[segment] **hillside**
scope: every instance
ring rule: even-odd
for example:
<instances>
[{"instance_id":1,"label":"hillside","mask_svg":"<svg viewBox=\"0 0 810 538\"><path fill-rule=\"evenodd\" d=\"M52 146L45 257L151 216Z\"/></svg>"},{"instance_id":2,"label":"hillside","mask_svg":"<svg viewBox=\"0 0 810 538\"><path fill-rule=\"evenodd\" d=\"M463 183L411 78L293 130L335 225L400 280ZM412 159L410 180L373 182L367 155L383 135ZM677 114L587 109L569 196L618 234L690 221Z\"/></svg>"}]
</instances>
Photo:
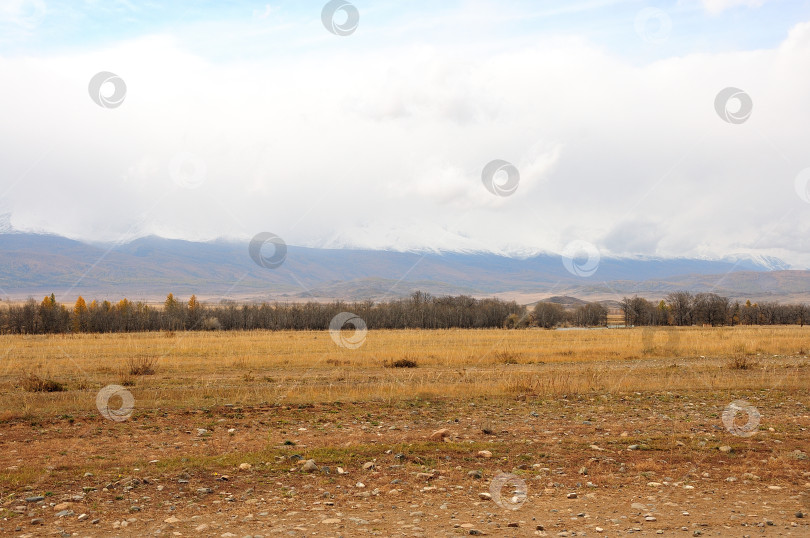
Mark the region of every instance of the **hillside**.
<instances>
[{"instance_id":1,"label":"hillside","mask_svg":"<svg viewBox=\"0 0 810 538\"><path fill-rule=\"evenodd\" d=\"M289 246L284 264L276 270L258 267L249 256L247 244L222 240L202 243L146 236L123 244L89 244L54 235L9 232L0 234L0 296L14 300L54 293L63 301L79 296L157 300L170 291L183 297L194 293L207 300L294 300L313 299L376 300L406 295L417 289L438 295L457 294L507 296L527 303L555 296L567 298L613 300L632 293L657 298L673 290L712 291L733 297L760 300L807 300L810 296L810 271L770 270L773 260L762 263L755 259L719 260L640 258L603 258L596 274L589 278L575 277L564 268L559 255L545 254L523 259L480 253L425 253L342 249L336 250Z\"/></svg>"}]
</instances>

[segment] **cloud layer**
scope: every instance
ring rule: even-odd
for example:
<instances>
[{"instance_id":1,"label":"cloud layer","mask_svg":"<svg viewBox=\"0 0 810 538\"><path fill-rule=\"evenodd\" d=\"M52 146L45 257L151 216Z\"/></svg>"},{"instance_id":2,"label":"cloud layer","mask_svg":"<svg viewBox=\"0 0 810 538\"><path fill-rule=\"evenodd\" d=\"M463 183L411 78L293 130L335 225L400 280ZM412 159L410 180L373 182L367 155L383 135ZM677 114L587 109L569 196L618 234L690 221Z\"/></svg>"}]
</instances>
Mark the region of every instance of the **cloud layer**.
<instances>
[{"instance_id":1,"label":"cloud layer","mask_svg":"<svg viewBox=\"0 0 810 538\"><path fill-rule=\"evenodd\" d=\"M450 40L381 38L384 28L365 29L375 17L371 12L354 35L339 38L311 24L288 49L239 55L230 50L225 59L206 53L224 38L202 23L182 34L161 32L66 52L0 56L0 96L2 160L0 194L15 226L97 240L115 240L153 233L185 238L250 237L261 231L275 232L291 244L406 249L486 250L514 254L562 250L570 241L585 240L598 245L604 254L719 257L730 253L753 252L780 256L799 267L810 267L810 205L796 191L796 178L810 163L806 148L810 85L810 23L796 23L780 45L763 49L669 55L647 62L615 52L574 31L566 35L483 33ZM521 183L513 196L496 197L482 185L481 170L493 159L507 160L520 170ZM126 84L126 98L118 108L102 108L88 96L89 80L101 70L117 74ZM753 102L752 116L742 124L725 123L715 110L715 96L727 86L743 89ZM278 33L255 39L279 44L295 25L272 9L256 9L249 29L260 22ZM632 18L626 27L641 48L652 46L634 32ZM472 19L478 11L469 7L453 14ZM420 30L421 21L412 32L441 33L442 26ZM713 12L730 2L705 2ZM387 28L394 35L401 23Z\"/></svg>"}]
</instances>

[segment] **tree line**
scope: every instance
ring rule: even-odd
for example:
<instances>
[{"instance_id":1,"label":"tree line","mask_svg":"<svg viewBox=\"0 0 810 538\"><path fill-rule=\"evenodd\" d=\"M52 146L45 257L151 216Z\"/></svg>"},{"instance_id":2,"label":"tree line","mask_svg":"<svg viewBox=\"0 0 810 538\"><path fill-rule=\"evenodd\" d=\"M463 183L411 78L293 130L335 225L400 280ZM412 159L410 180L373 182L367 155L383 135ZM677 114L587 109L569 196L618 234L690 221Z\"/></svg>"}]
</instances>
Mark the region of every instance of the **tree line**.
<instances>
[{"instance_id":1,"label":"tree line","mask_svg":"<svg viewBox=\"0 0 810 538\"><path fill-rule=\"evenodd\" d=\"M669 325L680 326L703 325L719 326L752 325L778 325L797 324L803 326L810 317L810 307L806 304L781 304L774 302L753 303L749 300L742 304L738 301L733 302L728 298L712 293L699 293L694 295L686 291L678 291L669 294L657 304L640 297L624 298L619 305L624 316L625 325Z\"/></svg>"},{"instance_id":2,"label":"tree line","mask_svg":"<svg viewBox=\"0 0 810 538\"><path fill-rule=\"evenodd\" d=\"M399 329L500 328L511 315L524 316L526 308L514 302L495 299L478 299L466 296L448 297L435 297L422 292L415 292L410 297L382 302L281 303L241 304L226 301L215 305L201 303L193 294L188 301L182 301L170 293L162 306L124 299L116 303L94 300L88 304L80 295L72 309L57 302L53 293L38 303L33 298L20 305L10 305L0 309L0 332L10 334L80 333L193 330L326 330L336 315L342 312L351 312L363 320L369 329Z\"/></svg>"},{"instance_id":3,"label":"tree line","mask_svg":"<svg viewBox=\"0 0 810 538\"><path fill-rule=\"evenodd\" d=\"M214 305L201 303L193 294L186 302L169 293L163 305L149 305L144 302L122 299L116 303L93 300L88 304L81 295L71 308L57 302L53 293L40 302L30 299L22 304L9 304L0 309L0 334L98 333L189 330L326 330L336 314L350 312L361 318L369 329L525 328L530 327L551 328L562 326L596 327L608 324L608 307L593 301L569 310L556 303L539 302L530 310L514 301L494 299L476 299L468 296L436 297L423 292L415 292L410 297L382 302L279 303L241 304L224 301ZM712 293L691 294L685 291L677 291L656 303L640 297L624 298L620 303L625 325L710 325L714 326L795 324L804 325L810 315L810 306L803 304L780 304L772 302L742 304Z\"/></svg>"}]
</instances>

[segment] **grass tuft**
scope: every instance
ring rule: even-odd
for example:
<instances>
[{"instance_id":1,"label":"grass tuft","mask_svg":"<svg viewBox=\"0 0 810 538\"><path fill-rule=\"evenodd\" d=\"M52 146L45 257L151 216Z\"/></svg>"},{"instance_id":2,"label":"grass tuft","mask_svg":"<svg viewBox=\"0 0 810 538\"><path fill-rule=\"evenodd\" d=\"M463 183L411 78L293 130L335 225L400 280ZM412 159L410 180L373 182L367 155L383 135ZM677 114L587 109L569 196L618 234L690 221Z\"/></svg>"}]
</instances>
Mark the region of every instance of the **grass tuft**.
<instances>
[{"instance_id":1,"label":"grass tuft","mask_svg":"<svg viewBox=\"0 0 810 538\"><path fill-rule=\"evenodd\" d=\"M156 374L156 367L157 359L153 357L141 357L139 358L133 358L129 359L128 364L129 375L133 376L152 375Z\"/></svg>"},{"instance_id":2,"label":"grass tuft","mask_svg":"<svg viewBox=\"0 0 810 538\"><path fill-rule=\"evenodd\" d=\"M20 377L19 384L23 389L29 392L60 392L66 390L63 384L50 379L44 379L33 373L25 373Z\"/></svg>"}]
</instances>

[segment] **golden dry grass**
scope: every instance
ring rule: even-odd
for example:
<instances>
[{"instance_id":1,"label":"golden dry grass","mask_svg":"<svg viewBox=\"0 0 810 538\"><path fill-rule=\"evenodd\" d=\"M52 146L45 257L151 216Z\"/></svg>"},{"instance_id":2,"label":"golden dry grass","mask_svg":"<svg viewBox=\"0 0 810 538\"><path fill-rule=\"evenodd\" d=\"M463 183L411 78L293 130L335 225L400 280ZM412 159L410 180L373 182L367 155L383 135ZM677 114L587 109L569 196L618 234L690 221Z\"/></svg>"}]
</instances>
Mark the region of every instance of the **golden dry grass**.
<instances>
[{"instance_id":1,"label":"golden dry grass","mask_svg":"<svg viewBox=\"0 0 810 538\"><path fill-rule=\"evenodd\" d=\"M136 409L204 407L229 403L356 401L372 400L389 401L409 398L554 395L589 392L665 391L687 389L728 390L769 388L808 389L810 327L781 326L775 327L677 328L549 331L537 330L443 330L369 331L363 346L355 350L338 347L327 332L241 332L147 333L100 335L0 336L0 406L8 416L33 416L93 410L98 389L109 384L126 384L136 399ZM63 383L68 390L58 393L32 393L19 386L20 372L29 372ZM135 377L123 375L129 364L155 358L156 375ZM385 368L405 358L417 361L418 368ZM745 369L732 367L741 356L753 365Z\"/></svg>"}]
</instances>

